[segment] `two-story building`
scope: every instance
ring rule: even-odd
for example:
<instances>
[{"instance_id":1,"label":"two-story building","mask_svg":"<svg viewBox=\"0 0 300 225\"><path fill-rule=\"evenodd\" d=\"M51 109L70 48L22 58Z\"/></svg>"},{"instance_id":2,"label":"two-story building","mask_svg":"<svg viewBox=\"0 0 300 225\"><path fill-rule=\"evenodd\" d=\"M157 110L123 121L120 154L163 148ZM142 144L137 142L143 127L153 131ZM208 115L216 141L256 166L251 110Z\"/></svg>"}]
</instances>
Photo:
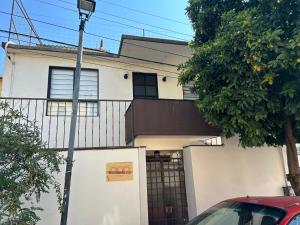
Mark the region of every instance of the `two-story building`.
<instances>
[{"instance_id":1,"label":"two-story building","mask_svg":"<svg viewBox=\"0 0 300 225\"><path fill-rule=\"evenodd\" d=\"M238 138L225 139L218 128L208 125L193 101L198 97L192 93L189 86L179 86L177 66L187 60L193 53L186 42L170 40L123 35L118 54L89 49L84 50L80 88L80 100L75 145L76 149L71 190L69 213L69 224L76 225L88 224L107 225L148 225L168 224L181 225L210 206L226 198L249 195L283 195L282 187L286 186L284 158L280 149L268 147L244 149L239 146ZM40 127L42 140L46 143L48 148L55 148L65 155L68 144L73 85L76 59L76 49L62 46L40 45L31 46L2 43L7 55L4 62L3 87L1 100L20 110ZM50 225L58 224L60 217L54 193L42 195L41 206L45 209L40 214L42 220L38 224ZM125 164L131 176L113 176L115 171L124 171ZM57 174L57 179L63 183L64 173Z\"/></svg>"}]
</instances>

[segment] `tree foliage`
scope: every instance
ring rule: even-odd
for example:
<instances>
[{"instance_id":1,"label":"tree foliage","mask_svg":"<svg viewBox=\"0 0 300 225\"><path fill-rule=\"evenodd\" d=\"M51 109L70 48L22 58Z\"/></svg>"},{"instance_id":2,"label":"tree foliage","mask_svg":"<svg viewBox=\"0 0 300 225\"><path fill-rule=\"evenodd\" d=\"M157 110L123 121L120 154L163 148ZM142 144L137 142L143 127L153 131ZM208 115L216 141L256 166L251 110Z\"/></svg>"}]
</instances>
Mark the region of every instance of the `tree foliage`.
<instances>
[{"instance_id":1,"label":"tree foliage","mask_svg":"<svg viewBox=\"0 0 300 225\"><path fill-rule=\"evenodd\" d=\"M300 139L300 17L300 2L296 0L279 0L275 1L263 0L190 0L187 8L187 12L195 31L195 37L191 44L194 53L191 59L181 66L182 72L180 78L181 83L194 82L193 90L199 95L198 108L202 111L208 122L221 128L225 136L229 137L238 134L242 146L260 146L266 143L272 146L276 146L286 144L293 154L289 155L295 158L295 141ZM288 156L290 173L295 174L299 163ZM300 194L300 182L298 190Z\"/></svg>"},{"instance_id":2,"label":"tree foliage","mask_svg":"<svg viewBox=\"0 0 300 225\"><path fill-rule=\"evenodd\" d=\"M59 166L63 161L61 156L55 151L45 149L45 145L42 141L39 129L34 122L30 121L18 111L11 109L8 104L0 103L0 111L2 114L0 117L0 225L28 225L35 224L39 219L36 211L43 210L37 206L41 193L47 193L51 188L55 189L60 199L60 189L59 185L55 180L54 175L60 171Z\"/></svg>"}]
</instances>

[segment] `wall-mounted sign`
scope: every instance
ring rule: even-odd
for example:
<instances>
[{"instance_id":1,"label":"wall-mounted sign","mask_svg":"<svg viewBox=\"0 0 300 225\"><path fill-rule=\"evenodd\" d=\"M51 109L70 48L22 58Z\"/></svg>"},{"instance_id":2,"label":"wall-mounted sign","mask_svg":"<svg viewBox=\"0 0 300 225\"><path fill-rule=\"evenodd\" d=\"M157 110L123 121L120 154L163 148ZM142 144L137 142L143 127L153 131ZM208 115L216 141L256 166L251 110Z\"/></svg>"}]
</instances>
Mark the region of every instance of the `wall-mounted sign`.
<instances>
[{"instance_id":1,"label":"wall-mounted sign","mask_svg":"<svg viewBox=\"0 0 300 225\"><path fill-rule=\"evenodd\" d=\"M110 163L107 163L106 166L106 173L107 181L124 181L133 180L133 162L114 162Z\"/></svg>"}]
</instances>

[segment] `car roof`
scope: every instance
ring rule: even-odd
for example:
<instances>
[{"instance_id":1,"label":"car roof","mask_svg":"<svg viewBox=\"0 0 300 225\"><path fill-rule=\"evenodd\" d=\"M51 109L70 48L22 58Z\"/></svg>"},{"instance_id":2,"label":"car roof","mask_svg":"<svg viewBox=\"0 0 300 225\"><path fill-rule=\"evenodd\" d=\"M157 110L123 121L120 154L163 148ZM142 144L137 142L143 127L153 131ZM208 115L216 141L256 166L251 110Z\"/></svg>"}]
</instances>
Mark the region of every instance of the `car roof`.
<instances>
[{"instance_id":1,"label":"car roof","mask_svg":"<svg viewBox=\"0 0 300 225\"><path fill-rule=\"evenodd\" d=\"M288 210L292 208L296 208L300 209L300 196L287 196L267 197L252 197L246 196L248 197L244 197L229 199L228 201L242 202L249 203L257 204L262 205L280 208L283 209Z\"/></svg>"}]
</instances>

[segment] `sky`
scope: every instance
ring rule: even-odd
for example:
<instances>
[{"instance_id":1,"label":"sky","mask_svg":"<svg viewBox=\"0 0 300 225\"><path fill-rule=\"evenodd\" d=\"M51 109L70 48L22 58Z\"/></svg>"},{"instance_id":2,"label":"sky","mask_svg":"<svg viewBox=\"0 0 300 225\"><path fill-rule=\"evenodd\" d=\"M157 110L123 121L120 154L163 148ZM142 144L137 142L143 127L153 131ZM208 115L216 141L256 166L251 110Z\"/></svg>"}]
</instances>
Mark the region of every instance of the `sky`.
<instances>
[{"instance_id":1,"label":"sky","mask_svg":"<svg viewBox=\"0 0 300 225\"><path fill-rule=\"evenodd\" d=\"M186 15L185 9L187 5L187 0L96 0L96 10L86 25L85 31L91 34L85 34L84 43L84 47L98 48L102 39L106 50L116 53L118 51L119 43L122 34L126 34L142 36L179 40L191 40L193 35L193 31ZM30 18L31 18L37 32L40 37L73 44L77 44L78 40L78 27L79 21L77 9L77 0L22 0ZM0 30L9 30L10 19L10 15L12 4L12 0L0 0ZM30 34L30 29L28 24L25 19L19 16L23 16L17 4L15 4L14 21L17 32L26 34ZM4 73L3 72L4 51L1 47L0 54L0 74ZM0 31L0 42L7 41L8 34ZM22 44L28 45L29 38L25 37L18 37L23 41ZM17 37L13 34L12 41L17 42ZM57 25L73 29L73 30L57 27ZM49 42L43 42L43 44L54 44Z\"/></svg>"}]
</instances>

